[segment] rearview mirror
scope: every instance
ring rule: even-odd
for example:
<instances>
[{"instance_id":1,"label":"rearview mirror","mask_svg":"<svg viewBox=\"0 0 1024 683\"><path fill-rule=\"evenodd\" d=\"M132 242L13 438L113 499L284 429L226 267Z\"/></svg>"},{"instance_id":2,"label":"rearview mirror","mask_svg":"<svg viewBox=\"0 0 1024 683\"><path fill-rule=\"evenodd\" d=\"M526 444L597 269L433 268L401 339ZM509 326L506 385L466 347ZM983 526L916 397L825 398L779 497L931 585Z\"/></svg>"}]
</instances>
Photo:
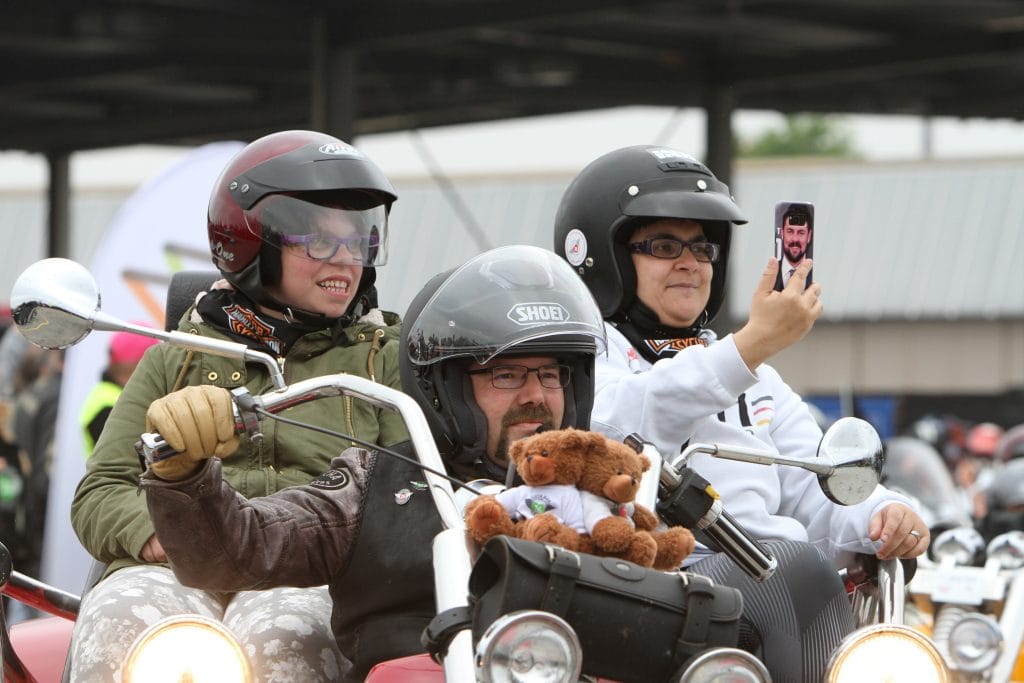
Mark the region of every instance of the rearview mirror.
<instances>
[{"instance_id":1,"label":"rearview mirror","mask_svg":"<svg viewBox=\"0 0 1024 683\"><path fill-rule=\"evenodd\" d=\"M100 297L96 281L86 268L68 259L50 258L33 263L16 280L11 295L12 316L15 324L26 339L37 346L49 349L62 349L80 342L93 328L93 317L99 311Z\"/></svg>"},{"instance_id":2,"label":"rearview mirror","mask_svg":"<svg viewBox=\"0 0 1024 683\"><path fill-rule=\"evenodd\" d=\"M824 493L833 501L842 505L853 505L861 502L869 497L879 482L884 461L882 442L877 432L871 424L858 418L846 417L836 421L825 433L819 445L818 455L832 465L828 473L818 473L819 483Z\"/></svg>"},{"instance_id":3,"label":"rearview mirror","mask_svg":"<svg viewBox=\"0 0 1024 683\"><path fill-rule=\"evenodd\" d=\"M62 349L76 344L94 330L133 333L158 339L186 349L261 363L267 367L270 378L276 388L287 387L281 368L273 357L264 352L248 348L245 344L177 331L167 332L123 321L100 310L100 295L96 281L85 267L70 259L50 258L33 263L16 280L11 296L12 317L19 331L31 343L47 349Z\"/></svg>"},{"instance_id":4,"label":"rearview mirror","mask_svg":"<svg viewBox=\"0 0 1024 683\"><path fill-rule=\"evenodd\" d=\"M822 490L831 500L841 505L853 505L861 502L869 497L879 482L884 461L882 443L878 433L870 423L858 418L846 417L836 421L826 432L820 441L816 459L792 458L774 454L772 451L735 446L712 444L691 444L673 463L686 463L693 453L701 452L720 458L765 465L795 466L816 473Z\"/></svg>"}]
</instances>

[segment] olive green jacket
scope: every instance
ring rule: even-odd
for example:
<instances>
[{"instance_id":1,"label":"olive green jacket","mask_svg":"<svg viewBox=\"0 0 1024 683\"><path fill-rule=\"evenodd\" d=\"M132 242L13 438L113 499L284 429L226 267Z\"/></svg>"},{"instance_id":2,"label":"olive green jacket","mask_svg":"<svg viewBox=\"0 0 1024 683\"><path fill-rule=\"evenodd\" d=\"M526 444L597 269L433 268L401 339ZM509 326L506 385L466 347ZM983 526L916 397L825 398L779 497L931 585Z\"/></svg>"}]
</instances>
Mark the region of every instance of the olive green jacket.
<instances>
[{"instance_id":1,"label":"olive green jacket","mask_svg":"<svg viewBox=\"0 0 1024 683\"><path fill-rule=\"evenodd\" d=\"M108 573L125 566L142 563L141 550L154 531L139 480L142 470L134 445L146 428L146 410L152 401L186 385L211 384L230 389L244 385L253 396L274 389L265 366L202 353L192 353L164 342L149 348L114 407L76 491L71 511L73 527L85 548L98 560L109 564ZM257 443L243 436L239 450L223 461L224 478L245 497L263 496L290 486L305 484L329 468L331 459L354 443L346 439L325 435L265 418L262 422L263 439ZM384 312L384 326L360 321L345 329L350 345L334 345L327 330L310 333L297 340L280 362L287 384L326 374L348 373L366 377L391 387L400 388L398 356L400 322L396 314ZM283 416L342 432L385 447L409 439L399 414L349 397L331 397L285 409ZM184 315L178 330L215 338L228 338L204 322L192 323L191 310Z\"/></svg>"}]
</instances>

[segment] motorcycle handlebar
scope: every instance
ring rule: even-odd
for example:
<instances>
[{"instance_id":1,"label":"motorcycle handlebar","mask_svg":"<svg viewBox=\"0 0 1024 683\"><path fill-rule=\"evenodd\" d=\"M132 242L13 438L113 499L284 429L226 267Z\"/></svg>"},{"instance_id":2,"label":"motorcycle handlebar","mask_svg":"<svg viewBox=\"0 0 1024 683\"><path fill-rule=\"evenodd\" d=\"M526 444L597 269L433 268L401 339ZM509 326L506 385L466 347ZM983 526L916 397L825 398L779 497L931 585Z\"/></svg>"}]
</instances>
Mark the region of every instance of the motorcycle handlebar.
<instances>
[{"instance_id":1,"label":"motorcycle handlebar","mask_svg":"<svg viewBox=\"0 0 1024 683\"><path fill-rule=\"evenodd\" d=\"M364 400L377 407L396 410L404 421L417 456L424 469L424 475L445 528L464 530L464 521L450 483L436 472L444 472L445 468L422 411L412 398L398 390L352 374L338 374L312 378L254 397L243 387L232 391L233 396L236 433L246 434L253 440L260 439L258 410L276 414L290 407L322 398L341 396ZM147 464L174 456L178 454L158 433L145 433L136 445L136 449Z\"/></svg>"},{"instance_id":2,"label":"motorcycle handlebar","mask_svg":"<svg viewBox=\"0 0 1024 683\"><path fill-rule=\"evenodd\" d=\"M778 561L730 515L722 508L721 501L715 501L709 516L718 508L718 515L703 530L717 545L721 551L725 553L752 578L756 581L763 582L772 576L777 568Z\"/></svg>"},{"instance_id":3,"label":"motorcycle handlebar","mask_svg":"<svg viewBox=\"0 0 1024 683\"><path fill-rule=\"evenodd\" d=\"M723 552L756 581L763 582L773 575L777 567L777 560L730 515L726 512L717 493L706 480L684 464L680 469L668 461L662 461L660 476L657 511L667 523L681 525L704 533L716 550Z\"/></svg>"},{"instance_id":4,"label":"motorcycle handlebar","mask_svg":"<svg viewBox=\"0 0 1024 683\"><path fill-rule=\"evenodd\" d=\"M428 482L432 496L446 529L464 530L464 520L450 483L429 469L444 473L445 469L423 413L413 399L402 392L350 373L311 378L258 396L252 396L243 386L232 391L236 433L248 435L251 440L261 439L258 411L275 414L293 406L326 397L344 396L364 400L377 407L396 410L404 420ZM702 531L724 552L755 580L764 581L774 573L778 562L770 553L724 510L720 500L709 483L683 464L682 471L663 459L660 474L658 511L667 522ZM177 452L157 433L145 433L136 445L136 449L147 464L175 456ZM651 445L634 435L633 440L643 448Z\"/></svg>"},{"instance_id":5,"label":"motorcycle handlebar","mask_svg":"<svg viewBox=\"0 0 1024 683\"><path fill-rule=\"evenodd\" d=\"M723 552L756 581L763 582L773 575L777 567L777 560L730 515L725 511L718 494L708 482L686 465L686 458L678 458L679 468L662 457L653 443L646 441L639 435L634 433L625 438L625 442L637 451L645 454L660 466L655 465L657 496L655 507L662 520L671 525L679 525L702 533L713 548ZM743 450L752 457L760 453L750 450Z\"/></svg>"}]
</instances>

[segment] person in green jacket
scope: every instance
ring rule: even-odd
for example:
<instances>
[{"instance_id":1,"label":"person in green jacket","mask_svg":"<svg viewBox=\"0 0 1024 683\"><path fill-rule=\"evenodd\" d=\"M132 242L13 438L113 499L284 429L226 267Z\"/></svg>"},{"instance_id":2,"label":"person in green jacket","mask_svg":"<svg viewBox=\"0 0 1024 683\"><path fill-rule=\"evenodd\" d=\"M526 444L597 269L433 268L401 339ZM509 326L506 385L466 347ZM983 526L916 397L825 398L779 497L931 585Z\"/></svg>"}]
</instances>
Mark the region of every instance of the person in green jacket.
<instances>
[{"instance_id":1,"label":"person in green jacket","mask_svg":"<svg viewBox=\"0 0 1024 683\"><path fill-rule=\"evenodd\" d=\"M375 267L384 264L387 251L387 218L396 196L390 182L371 160L341 140L313 131L283 131L253 141L229 162L212 189L208 212L208 236L213 262L224 276L183 315L178 331L240 342L275 357L288 384L328 373L353 373L398 389L399 317L375 307ZM144 629L168 615L199 613L223 623L240 640L254 666L257 681L319 681L336 679L346 666L330 629L331 602L326 587L273 589L226 594L185 588L173 576L139 490L140 463L132 445L151 427L145 415L152 401L188 386L245 387L255 396L274 388L266 367L160 344L148 352L125 387L97 443L72 503L72 525L87 551L108 566L104 577L85 597L72 637L72 681L116 681L129 646ZM267 420L261 442L234 439L223 463L225 480L248 498L307 483L329 468L332 458L355 442ZM287 415L301 421L328 425L364 441L389 446L409 439L398 415L362 401L339 397L293 407ZM212 410L201 391L192 411ZM171 434L164 435L172 446L187 448Z\"/></svg>"},{"instance_id":2,"label":"person in green jacket","mask_svg":"<svg viewBox=\"0 0 1024 683\"><path fill-rule=\"evenodd\" d=\"M85 457L90 456L114 405L122 390L147 349L159 340L127 332L120 332L112 335L108 349L109 361L101 376L100 382L95 385L84 401L79 419L83 432Z\"/></svg>"}]
</instances>

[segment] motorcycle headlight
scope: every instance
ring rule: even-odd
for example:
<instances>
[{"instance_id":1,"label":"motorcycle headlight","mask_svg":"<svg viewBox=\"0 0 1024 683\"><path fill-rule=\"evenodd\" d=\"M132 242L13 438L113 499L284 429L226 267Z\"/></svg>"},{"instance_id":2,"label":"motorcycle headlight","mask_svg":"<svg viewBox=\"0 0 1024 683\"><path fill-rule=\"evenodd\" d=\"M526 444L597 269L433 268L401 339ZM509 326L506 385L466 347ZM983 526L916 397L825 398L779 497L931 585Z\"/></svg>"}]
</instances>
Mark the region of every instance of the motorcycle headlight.
<instances>
[{"instance_id":1,"label":"motorcycle headlight","mask_svg":"<svg viewBox=\"0 0 1024 683\"><path fill-rule=\"evenodd\" d=\"M994 664L1001 653L1004 641L1002 633L995 620L986 615L974 613L965 616L953 626L949 634L947 646L952 667L959 671L973 673L985 671Z\"/></svg>"},{"instance_id":2,"label":"motorcycle headlight","mask_svg":"<svg viewBox=\"0 0 1024 683\"><path fill-rule=\"evenodd\" d=\"M859 683L865 681L874 681L926 683L948 683L949 672L939 651L927 637L907 627L888 624L881 624L860 629L849 635L839 646L830 660L826 680L830 683Z\"/></svg>"},{"instance_id":3,"label":"motorcycle headlight","mask_svg":"<svg viewBox=\"0 0 1024 683\"><path fill-rule=\"evenodd\" d=\"M582 650L578 637L570 626L558 616L545 612L525 610L507 614L495 620L482 636L476 648L476 662L481 681L488 683L574 683L579 679L582 665Z\"/></svg>"},{"instance_id":4,"label":"motorcycle headlight","mask_svg":"<svg viewBox=\"0 0 1024 683\"><path fill-rule=\"evenodd\" d=\"M733 648L715 648L699 655L688 666L680 679L680 683L721 683L727 681L731 683L770 683L771 678L764 664L748 652Z\"/></svg>"},{"instance_id":5,"label":"motorcycle headlight","mask_svg":"<svg viewBox=\"0 0 1024 683\"><path fill-rule=\"evenodd\" d=\"M986 554L989 559L994 558L998 559L1001 569L1012 570L1018 569L1024 566L1024 531L1014 530L998 535L990 541L986 549Z\"/></svg>"},{"instance_id":6,"label":"motorcycle headlight","mask_svg":"<svg viewBox=\"0 0 1024 683\"><path fill-rule=\"evenodd\" d=\"M129 650L122 672L123 683L177 683L181 681L231 683L249 683L252 679L248 662L236 638L219 622L197 615L180 615L164 619L148 628L137 637Z\"/></svg>"},{"instance_id":7,"label":"motorcycle headlight","mask_svg":"<svg viewBox=\"0 0 1024 683\"><path fill-rule=\"evenodd\" d=\"M978 531L971 527L958 527L941 532L933 541L929 549L929 553L936 562L941 562L948 557L952 557L957 565L971 565L978 554L984 547L984 539Z\"/></svg>"}]
</instances>

